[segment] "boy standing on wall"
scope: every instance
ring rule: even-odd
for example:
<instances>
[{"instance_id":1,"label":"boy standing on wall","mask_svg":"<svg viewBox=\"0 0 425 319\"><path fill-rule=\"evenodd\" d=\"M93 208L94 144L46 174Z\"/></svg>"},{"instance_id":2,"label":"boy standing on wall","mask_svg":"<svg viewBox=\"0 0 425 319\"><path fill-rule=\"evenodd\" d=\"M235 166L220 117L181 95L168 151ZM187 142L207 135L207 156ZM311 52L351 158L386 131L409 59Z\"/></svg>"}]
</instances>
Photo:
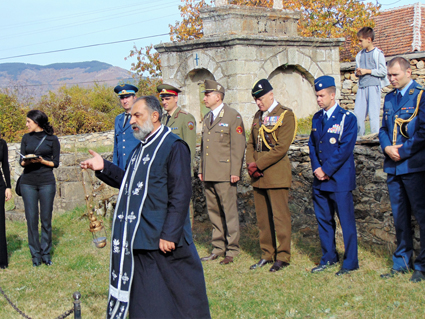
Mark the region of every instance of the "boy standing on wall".
<instances>
[{"instance_id":1,"label":"boy standing on wall","mask_svg":"<svg viewBox=\"0 0 425 319\"><path fill-rule=\"evenodd\" d=\"M381 89L389 84L387 77L387 71L384 53L373 45L374 37L374 32L372 28L368 27L364 27L358 31L357 36L363 49L356 55L356 66L355 75L359 77L358 86L358 90L355 102L354 112L357 117L358 129L358 135L362 137L365 133L365 117L369 114L371 133L379 133L380 123L379 119L381 102Z\"/></svg>"}]
</instances>

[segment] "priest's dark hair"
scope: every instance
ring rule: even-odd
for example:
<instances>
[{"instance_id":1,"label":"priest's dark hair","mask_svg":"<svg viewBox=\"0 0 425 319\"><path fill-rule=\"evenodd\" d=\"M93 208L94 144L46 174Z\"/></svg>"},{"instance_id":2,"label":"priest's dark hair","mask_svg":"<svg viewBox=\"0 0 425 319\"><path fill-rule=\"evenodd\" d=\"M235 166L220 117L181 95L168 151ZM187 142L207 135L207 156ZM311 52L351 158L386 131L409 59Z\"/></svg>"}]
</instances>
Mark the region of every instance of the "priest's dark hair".
<instances>
[{"instance_id":1,"label":"priest's dark hair","mask_svg":"<svg viewBox=\"0 0 425 319\"><path fill-rule=\"evenodd\" d=\"M144 96L137 98L134 104L141 100L145 101L145 103L151 114L155 111L158 112L159 116L159 121L161 121L162 113L163 112L162 109L161 105L157 97L156 97L152 95L148 96Z\"/></svg>"},{"instance_id":2,"label":"priest's dark hair","mask_svg":"<svg viewBox=\"0 0 425 319\"><path fill-rule=\"evenodd\" d=\"M42 128L44 132L48 135L53 135L54 131L53 127L50 124L47 115L43 112L39 110L32 110L27 113L27 118L31 119L35 123L41 128Z\"/></svg>"}]
</instances>

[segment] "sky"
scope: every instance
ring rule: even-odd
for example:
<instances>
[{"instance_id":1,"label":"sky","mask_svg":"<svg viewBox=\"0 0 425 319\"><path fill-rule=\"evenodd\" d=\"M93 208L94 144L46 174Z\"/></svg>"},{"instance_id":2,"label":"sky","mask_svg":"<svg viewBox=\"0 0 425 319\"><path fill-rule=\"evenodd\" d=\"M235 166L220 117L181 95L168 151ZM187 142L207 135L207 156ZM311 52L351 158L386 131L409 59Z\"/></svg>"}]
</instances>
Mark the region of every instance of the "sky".
<instances>
[{"instance_id":1,"label":"sky","mask_svg":"<svg viewBox=\"0 0 425 319\"><path fill-rule=\"evenodd\" d=\"M135 62L135 58L125 59L135 44L138 48L169 41L169 24L173 24L181 19L178 7L182 0L157 0L153 1L143 0L114 1L110 0L61 0L57 1L37 0L18 0L16 1L1 1L0 8L0 63L7 63L18 62L45 65L63 62L79 62L95 60L130 70L132 62ZM418 2L411 0L380 0L381 9L388 9ZM50 53L43 52L60 50L95 45L91 47ZM119 41L124 42L107 45L97 45ZM15 57L21 55L28 55L23 57Z\"/></svg>"}]
</instances>

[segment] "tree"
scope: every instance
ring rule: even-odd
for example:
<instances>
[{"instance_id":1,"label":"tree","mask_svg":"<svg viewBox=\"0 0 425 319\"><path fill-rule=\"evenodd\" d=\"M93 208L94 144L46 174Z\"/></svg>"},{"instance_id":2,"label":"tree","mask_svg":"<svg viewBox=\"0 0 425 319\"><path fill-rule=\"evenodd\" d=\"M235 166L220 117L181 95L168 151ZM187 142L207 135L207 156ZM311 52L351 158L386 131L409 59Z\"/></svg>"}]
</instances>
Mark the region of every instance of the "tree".
<instances>
[{"instance_id":1,"label":"tree","mask_svg":"<svg viewBox=\"0 0 425 319\"><path fill-rule=\"evenodd\" d=\"M309 37L332 38L344 37L347 39L356 39L356 32L362 27L367 26L374 27L373 17L379 14L380 5L376 5L355 0L284 0L283 5L284 9L301 11L302 16L298 24L299 32L301 36ZM170 41L183 41L203 38L203 26L200 17L200 9L204 7L212 4L212 0L208 3L204 0L181 0L182 4L178 7L181 13L182 20L169 25L170 29ZM133 63L131 69L140 75L148 71L149 77L161 78L159 54L152 51L154 45L150 45L144 49L139 49L135 46L128 58L136 56L138 63ZM232 0L228 3L235 5L248 6L273 7L273 2L268 0ZM348 48L353 58L360 48L356 41L349 41Z\"/></svg>"},{"instance_id":2,"label":"tree","mask_svg":"<svg viewBox=\"0 0 425 319\"><path fill-rule=\"evenodd\" d=\"M20 104L18 101L17 95L7 90L2 91L4 92L0 92L0 130L1 138L5 139L8 142L19 141L26 132L26 128L25 124L26 120L26 114L29 109Z\"/></svg>"}]
</instances>

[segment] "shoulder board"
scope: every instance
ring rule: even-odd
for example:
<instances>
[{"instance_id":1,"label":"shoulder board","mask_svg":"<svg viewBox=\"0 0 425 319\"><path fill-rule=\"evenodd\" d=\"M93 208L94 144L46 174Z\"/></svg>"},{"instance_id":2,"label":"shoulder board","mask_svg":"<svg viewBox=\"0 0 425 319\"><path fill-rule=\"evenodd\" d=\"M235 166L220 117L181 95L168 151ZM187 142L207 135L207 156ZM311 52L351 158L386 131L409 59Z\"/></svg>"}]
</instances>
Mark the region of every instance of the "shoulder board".
<instances>
[{"instance_id":1,"label":"shoulder board","mask_svg":"<svg viewBox=\"0 0 425 319\"><path fill-rule=\"evenodd\" d=\"M181 110L178 112L186 115L188 114L188 113L182 110Z\"/></svg>"},{"instance_id":2,"label":"shoulder board","mask_svg":"<svg viewBox=\"0 0 425 319\"><path fill-rule=\"evenodd\" d=\"M417 88L415 89L421 90L425 90L425 87L420 85L419 85L415 87Z\"/></svg>"}]
</instances>

